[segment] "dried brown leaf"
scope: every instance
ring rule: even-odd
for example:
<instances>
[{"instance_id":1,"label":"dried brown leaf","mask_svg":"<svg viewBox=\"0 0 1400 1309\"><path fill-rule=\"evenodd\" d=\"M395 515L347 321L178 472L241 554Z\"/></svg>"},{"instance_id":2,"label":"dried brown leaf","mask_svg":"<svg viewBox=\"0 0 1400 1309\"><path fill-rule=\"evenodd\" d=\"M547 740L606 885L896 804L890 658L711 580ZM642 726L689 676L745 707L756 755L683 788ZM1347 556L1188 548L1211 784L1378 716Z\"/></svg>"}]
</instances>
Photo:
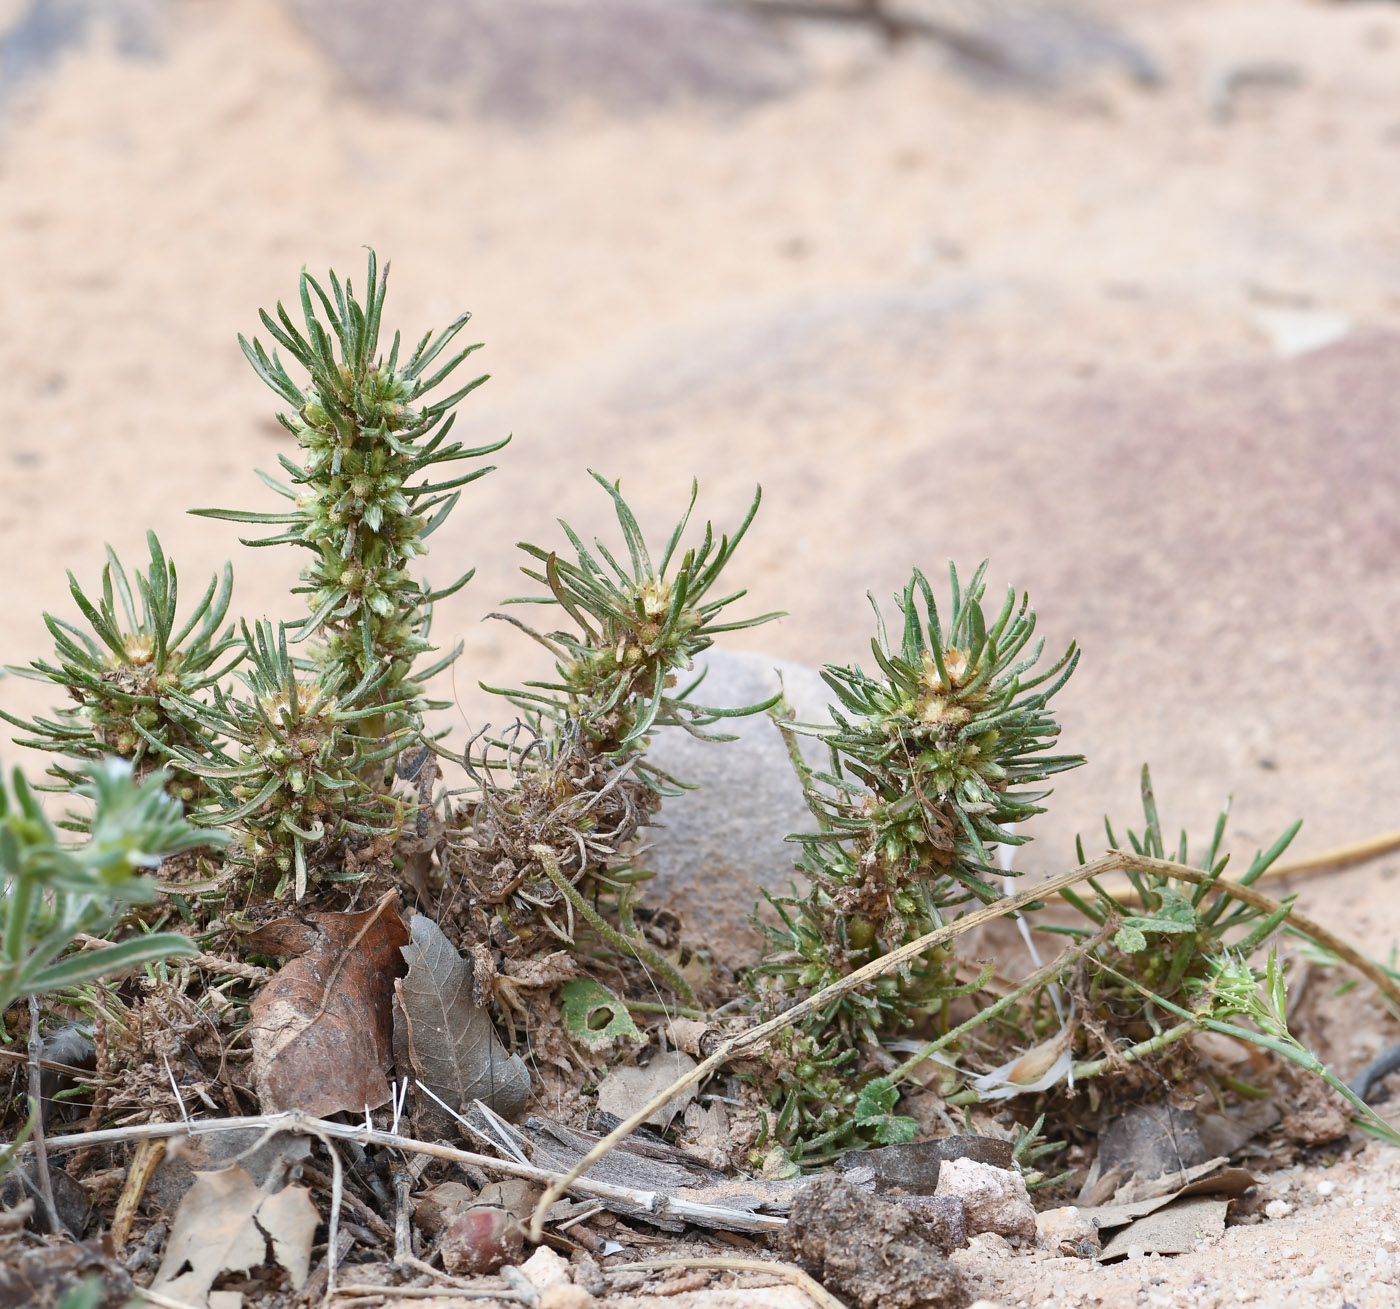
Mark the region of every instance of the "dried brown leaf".
<instances>
[{"instance_id":1,"label":"dried brown leaf","mask_svg":"<svg viewBox=\"0 0 1400 1309\"><path fill-rule=\"evenodd\" d=\"M235 1165L214 1172L199 1172L177 1211L164 1258L151 1290L190 1305L218 1309L233 1305L230 1292L211 1291L214 1282L224 1273L245 1273L271 1262L282 1265L296 1291L305 1284L319 1215L305 1187L290 1186L270 1195L259 1190L242 1166Z\"/></svg>"},{"instance_id":2,"label":"dried brown leaf","mask_svg":"<svg viewBox=\"0 0 1400 1309\"><path fill-rule=\"evenodd\" d=\"M696 1063L690 1055L682 1051L668 1051L657 1055L646 1067L626 1066L611 1070L598 1084L598 1108L620 1119L627 1118L676 1081L694 1070ZM664 1132L669 1128L676 1115L686 1109L698 1091L692 1086L686 1088L666 1104L651 1114L645 1121Z\"/></svg>"},{"instance_id":3,"label":"dried brown leaf","mask_svg":"<svg viewBox=\"0 0 1400 1309\"><path fill-rule=\"evenodd\" d=\"M252 939L256 949L301 951L264 986L252 1002L250 1023L254 1078L264 1112L298 1109L320 1118L344 1109L356 1113L387 1103L391 1094L386 1074L392 1062L393 981L406 970L400 951L410 938L390 891L373 910L353 914L325 913L269 924Z\"/></svg>"},{"instance_id":4,"label":"dried brown leaf","mask_svg":"<svg viewBox=\"0 0 1400 1309\"><path fill-rule=\"evenodd\" d=\"M1224 1235L1228 1199L1198 1195L1179 1199L1115 1232L1098 1256L1101 1263L1129 1256L1137 1248L1144 1254L1181 1254L1196 1248L1201 1241L1217 1239Z\"/></svg>"},{"instance_id":5,"label":"dried brown leaf","mask_svg":"<svg viewBox=\"0 0 1400 1309\"><path fill-rule=\"evenodd\" d=\"M401 949L409 970L396 989L399 1002L394 1012L396 1049L409 1058L419 1079L447 1104L461 1111L477 1098L508 1118L522 1111L530 1093L530 1073L519 1056L507 1054L496 1033L488 1011L473 1001L473 969L455 950L435 922L420 914L412 919L412 940Z\"/></svg>"}]
</instances>

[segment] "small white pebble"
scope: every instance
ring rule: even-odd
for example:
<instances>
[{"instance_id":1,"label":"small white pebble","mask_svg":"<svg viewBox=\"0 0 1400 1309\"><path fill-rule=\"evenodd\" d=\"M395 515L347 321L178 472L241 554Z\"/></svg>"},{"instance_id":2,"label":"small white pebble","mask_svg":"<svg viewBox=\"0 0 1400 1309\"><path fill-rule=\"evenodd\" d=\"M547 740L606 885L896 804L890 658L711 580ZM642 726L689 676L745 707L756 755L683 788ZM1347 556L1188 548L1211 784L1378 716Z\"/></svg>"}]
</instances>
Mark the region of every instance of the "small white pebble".
<instances>
[{"instance_id":1,"label":"small white pebble","mask_svg":"<svg viewBox=\"0 0 1400 1309\"><path fill-rule=\"evenodd\" d=\"M1139 1245L1129 1245L1127 1252L1127 1258L1131 1261L1140 1260L1144 1258L1146 1253L1145 1248Z\"/></svg>"},{"instance_id":2,"label":"small white pebble","mask_svg":"<svg viewBox=\"0 0 1400 1309\"><path fill-rule=\"evenodd\" d=\"M1336 1189L1336 1183L1330 1179L1318 1182L1316 1190L1319 1195L1324 1197L1332 1195Z\"/></svg>"},{"instance_id":3,"label":"small white pebble","mask_svg":"<svg viewBox=\"0 0 1400 1309\"><path fill-rule=\"evenodd\" d=\"M1267 1202L1264 1212L1269 1219L1280 1219L1288 1216L1292 1211L1292 1206L1286 1201L1278 1199Z\"/></svg>"},{"instance_id":4,"label":"small white pebble","mask_svg":"<svg viewBox=\"0 0 1400 1309\"><path fill-rule=\"evenodd\" d=\"M1297 1257L1297 1250L1292 1247L1285 1247L1280 1253L1280 1257L1284 1259L1291 1259Z\"/></svg>"},{"instance_id":5,"label":"small white pebble","mask_svg":"<svg viewBox=\"0 0 1400 1309\"><path fill-rule=\"evenodd\" d=\"M1327 1265L1323 1264L1318 1264L1307 1277L1307 1281L1315 1285L1320 1285L1327 1281L1328 1275Z\"/></svg>"}]
</instances>

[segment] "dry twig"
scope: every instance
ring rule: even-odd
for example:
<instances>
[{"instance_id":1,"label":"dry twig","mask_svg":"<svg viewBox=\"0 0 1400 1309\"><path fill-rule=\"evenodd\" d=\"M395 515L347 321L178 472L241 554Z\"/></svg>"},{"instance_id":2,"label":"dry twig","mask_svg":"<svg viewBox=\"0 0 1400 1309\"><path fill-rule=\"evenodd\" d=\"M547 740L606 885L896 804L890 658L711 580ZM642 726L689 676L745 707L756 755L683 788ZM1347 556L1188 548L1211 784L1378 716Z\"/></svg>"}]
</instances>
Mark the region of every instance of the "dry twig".
<instances>
[{"instance_id":1,"label":"dry twig","mask_svg":"<svg viewBox=\"0 0 1400 1309\"><path fill-rule=\"evenodd\" d=\"M553 1183L561 1180L557 1174L530 1164L478 1154L439 1143L421 1141L359 1125L337 1123L292 1111L279 1114L173 1123L147 1123L89 1133L80 1132L47 1140L46 1149L50 1153L127 1141L159 1139L237 1130L265 1129L265 1138L280 1132L303 1132L325 1140L329 1138L384 1146L535 1181ZM786 1226L785 1218L696 1202L659 1193L582 1178L571 1179L566 1189L627 1205L641 1214L665 1214L701 1224L739 1231L772 1231ZM339 1208L339 1199L333 1195L333 1209ZM27 1142L20 1154L34 1148ZM260 1140L244 1154L260 1146Z\"/></svg>"},{"instance_id":2,"label":"dry twig","mask_svg":"<svg viewBox=\"0 0 1400 1309\"><path fill-rule=\"evenodd\" d=\"M65 1229L58 1215L46 1155L43 1149L44 1135L44 1116L40 1062L43 1051L43 1040L40 1030L40 1011L37 997L31 993L28 1000L30 1027L28 1041L29 1098L34 1125L33 1138L38 1150L36 1172L41 1197L50 1232L56 1236Z\"/></svg>"},{"instance_id":3,"label":"dry twig","mask_svg":"<svg viewBox=\"0 0 1400 1309\"><path fill-rule=\"evenodd\" d=\"M162 1141L143 1141L138 1146L117 1203L109 1234L113 1247L119 1257L125 1250L136 1214L150 1179L166 1153L166 1143Z\"/></svg>"},{"instance_id":4,"label":"dry twig","mask_svg":"<svg viewBox=\"0 0 1400 1309\"><path fill-rule=\"evenodd\" d=\"M787 1263L755 1259L715 1257L678 1257L655 1259L611 1266L608 1271L647 1271L671 1268L685 1268L756 1272L773 1275L799 1288L823 1309L846 1309L844 1303L828 1291L815 1279L799 1267Z\"/></svg>"},{"instance_id":5,"label":"dry twig","mask_svg":"<svg viewBox=\"0 0 1400 1309\"><path fill-rule=\"evenodd\" d=\"M903 945L801 1001L769 1021L729 1039L690 1072L667 1087L607 1135L563 1177L551 1183L535 1207L529 1230L532 1241L540 1241L546 1212L578 1178L660 1108L736 1055L764 1044L772 1036L865 983L897 969L900 965L991 920L1020 910L1076 884L1109 872L1130 869L1201 883L1211 880L1208 873L1166 861L1113 851L1074 870L1047 879L1021 894L992 902L947 925ZM1286 919L1290 924L1351 964L1391 1001L1400 1007L1400 987L1388 973L1333 933L1290 907ZM1214 883L1221 893L1272 913L1284 906L1256 889L1218 879Z\"/></svg>"}]
</instances>

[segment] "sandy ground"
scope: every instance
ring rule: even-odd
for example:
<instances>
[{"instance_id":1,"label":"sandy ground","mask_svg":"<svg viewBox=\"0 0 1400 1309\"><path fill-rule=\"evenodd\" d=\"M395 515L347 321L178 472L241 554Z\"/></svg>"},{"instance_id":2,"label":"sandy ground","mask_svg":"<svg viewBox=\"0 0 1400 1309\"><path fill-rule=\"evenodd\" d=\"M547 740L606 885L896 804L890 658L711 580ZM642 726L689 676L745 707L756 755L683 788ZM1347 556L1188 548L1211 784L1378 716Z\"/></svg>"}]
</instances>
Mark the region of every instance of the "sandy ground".
<instances>
[{"instance_id":1,"label":"sandy ground","mask_svg":"<svg viewBox=\"0 0 1400 1309\"><path fill-rule=\"evenodd\" d=\"M701 92L626 108L565 102L523 116L489 102L425 113L425 92L358 95L352 61L316 6L186 3L128 3L90 38L0 88L0 344L12 398L0 442L0 662L47 651L41 611L67 614L64 569L95 582L104 540L133 560L154 526L192 587L234 550L241 612L278 614L297 561L288 552L240 550L226 525L183 516L190 505L264 506L268 495L251 473L288 447L234 340L308 268L355 271L367 242L394 261L388 317L412 336L468 307L493 380L465 405L467 434L516 439L434 542L433 577L478 567L473 585L441 607L437 635L467 644L451 689L467 722L499 713L475 685L534 672L531 650L484 614L517 588L515 540L559 540L554 518L605 528L605 502L584 469L620 476L655 535L663 535L697 474L703 511L728 525L762 482L765 507L734 568L755 606L790 616L735 643L811 663L860 659L869 637L868 587L886 597L909 573L991 557L994 582L1028 587L1051 646L1079 637L1085 660L1061 703L1065 743L1091 762L1062 783L1025 868L1056 869L1105 811L1133 817L1137 768L1151 760L1166 818L1203 834L1218 802L1233 791L1239 847L1251 847L1303 815L1302 853L1396 827L1400 485L1400 8L1388 3L1319 4L1293 0L1130 0L1112 12L1163 73L1154 89L1109 66L1079 68L1051 90L971 77L918 40L889 51L859 31L787 31L785 89L753 103ZM1393 1162L1366 1157L1349 1198L1228 1235L1220 1249L1095 1277L1012 1259L978 1265L986 1293L1013 1305L1278 1303L1273 1268L1294 1305L1394 1304ZM1384 956L1400 932L1389 863L1299 887L1309 909ZM1371 1021L1338 1034L1336 1057L1349 1071L1383 1039ZM9 712L43 711L44 689L10 677L0 691ZM0 8L9 31L45 7Z\"/></svg>"}]
</instances>

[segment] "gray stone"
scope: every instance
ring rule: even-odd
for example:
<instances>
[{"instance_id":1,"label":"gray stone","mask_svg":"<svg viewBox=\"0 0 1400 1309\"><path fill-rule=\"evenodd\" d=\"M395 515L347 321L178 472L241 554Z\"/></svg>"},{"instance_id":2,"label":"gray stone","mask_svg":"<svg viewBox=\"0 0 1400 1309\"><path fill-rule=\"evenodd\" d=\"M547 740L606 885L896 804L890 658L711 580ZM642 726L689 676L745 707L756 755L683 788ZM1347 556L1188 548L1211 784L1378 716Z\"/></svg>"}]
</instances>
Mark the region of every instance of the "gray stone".
<instances>
[{"instance_id":1,"label":"gray stone","mask_svg":"<svg viewBox=\"0 0 1400 1309\"><path fill-rule=\"evenodd\" d=\"M650 848L645 861L657 874L646 890L648 903L673 909L684 920L686 941L707 946L721 963L731 966L756 959L762 940L750 917L764 890L781 895L801 880L793 867L800 850L784 839L789 833L816 830L781 735L767 714L724 722L716 727L738 737L728 742L703 742L675 728L659 733L647 758L695 790L666 801L656 827L649 831ZM711 650L696 665L708 672L694 699L701 703L729 707L761 702L779 690L779 675L798 721L827 723L831 694L817 671L805 665L752 653ZM819 741L806 740L803 747L808 763L824 768L827 754Z\"/></svg>"},{"instance_id":2,"label":"gray stone","mask_svg":"<svg viewBox=\"0 0 1400 1309\"><path fill-rule=\"evenodd\" d=\"M440 117L491 114L530 118L582 101L618 111L690 99L740 107L786 91L799 81L797 57L769 25L749 14L666 0L510 0L421 0L413 5L387 6L376 0L287 0L310 37L356 89L376 99Z\"/></svg>"}]
</instances>

